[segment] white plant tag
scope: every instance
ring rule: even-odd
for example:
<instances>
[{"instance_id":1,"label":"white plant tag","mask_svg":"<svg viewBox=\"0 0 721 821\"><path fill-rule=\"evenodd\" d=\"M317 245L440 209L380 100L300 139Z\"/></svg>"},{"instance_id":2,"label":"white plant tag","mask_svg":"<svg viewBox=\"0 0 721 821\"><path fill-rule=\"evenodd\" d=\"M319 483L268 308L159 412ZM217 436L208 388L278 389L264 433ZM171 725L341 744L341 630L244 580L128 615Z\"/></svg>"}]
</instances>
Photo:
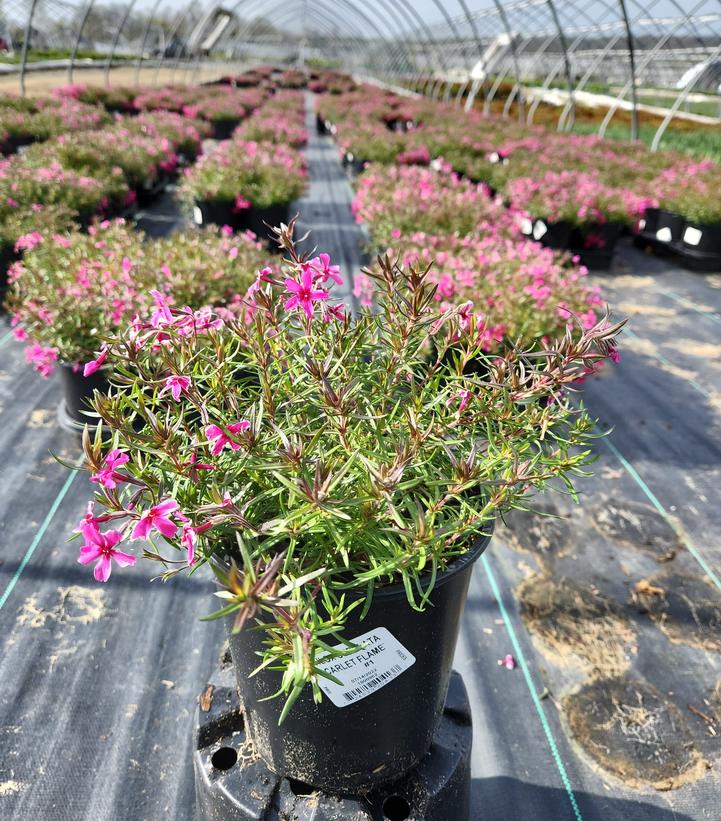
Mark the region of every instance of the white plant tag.
<instances>
[{"instance_id":1,"label":"white plant tag","mask_svg":"<svg viewBox=\"0 0 721 821\"><path fill-rule=\"evenodd\" d=\"M542 220L538 220L535 224L533 231L533 235L534 239L539 240L547 233L548 229L546 225Z\"/></svg>"},{"instance_id":2,"label":"white plant tag","mask_svg":"<svg viewBox=\"0 0 721 821\"><path fill-rule=\"evenodd\" d=\"M684 242L689 245L696 246L700 243L703 234L702 231L697 228L691 226L687 226L685 230L683 238Z\"/></svg>"},{"instance_id":3,"label":"white plant tag","mask_svg":"<svg viewBox=\"0 0 721 821\"><path fill-rule=\"evenodd\" d=\"M672 238L672 233L670 227L663 227L656 232L656 238L661 241L666 242L670 242Z\"/></svg>"},{"instance_id":4,"label":"white plant tag","mask_svg":"<svg viewBox=\"0 0 721 821\"><path fill-rule=\"evenodd\" d=\"M377 628L351 640L353 644L363 645L362 649L350 654L318 665L323 671L332 675L343 683L339 685L322 677L319 681L320 689L328 696L335 706L341 708L359 701L388 684L413 665L416 660L386 628ZM333 649L343 649L346 645L340 644Z\"/></svg>"},{"instance_id":5,"label":"white plant tag","mask_svg":"<svg viewBox=\"0 0 721 821\"><path fill-rule=\"evenodd\" d=\"M532 234L533 229L533 225L530 219L524 217L521 222L521 231L524 235L529 236Z\"/></svg>"},{"instance_id":6,"label":"white plant tag","mask_svg":"<svg viewBox=\"0 0 721 821\"><path fill-rule=\"evenodd\" d=\"M193 215L195 224L199 225L203 225L203 218L201 210L198 206L193 206Z\"/></svg>"}]
</instances>

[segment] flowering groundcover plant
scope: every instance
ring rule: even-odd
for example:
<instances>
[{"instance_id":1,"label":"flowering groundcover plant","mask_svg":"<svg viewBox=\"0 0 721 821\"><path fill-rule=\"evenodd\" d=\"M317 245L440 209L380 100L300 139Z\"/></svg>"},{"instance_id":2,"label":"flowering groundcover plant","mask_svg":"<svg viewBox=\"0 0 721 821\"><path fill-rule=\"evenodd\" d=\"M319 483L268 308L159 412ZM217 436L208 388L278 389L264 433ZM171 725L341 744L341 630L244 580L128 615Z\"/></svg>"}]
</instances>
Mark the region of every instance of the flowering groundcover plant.
<instances>
[{"instance_id":1,"label":"flowering groundcover plant","mask_svg":"<svg viewBox=\"0 0 721 821\"><path fill-rule=\"evenodd\" d=\"M87 233L75 232L60 234L33 232L21 238L17 247L25 251L23 261L12 266L9 277L11 287L7 302L16 336L27 343L26 357L42 375L49 376L56 361L78 366L92 357L101 340L129 322L136 313L147 313L154 303L151 291L162 293L168 302L195 307L236 304L254 281L257 267L267 265L268 254L254 239L245 235L231 236L219 230L188 230L151 242L145 241L142 234L119 220L91 227Z\"/></svg>"},{"instance_id":2,"label":"flowering groundcover plant","mask_svg":"<svg viewBox=\"0 0 721 821\"><path fill-rule=\"evenodd\" d=\"M210 563L222 587L217 617L235 616L234 630L255 626L266 635L260 666L283 671L280 693L288 696L281 720L307 683L320 701L321 662L348 652L334 649L350 611L369 606L375 588L402 581L411 607L423 609L439 572L464 553L500 512L526 504L528 491L559 478L569 485L591 459L592 420L569 400L565 388L613 352L619 327L603 320L574 339L569 333L535 355L514 349L489 362L489 380L463 374L466 361L483 355L475 320L463 321L457 308L439 312L425 267L400 268L387 259L379 260L379 312L352 319L332 298L328 287L341 275L325 254L309 260L295 251L291 226L276 229L288 262L280 278L263 269L245 301L245 315L238 321L222 321L210 313L170 307L158 294L152 314L106 342L115 388L94 403L107 429L84 437L84 450L97 493L78 529L83 538L79 562L96 562L95 578L107 580L113 559L121 568L136 562L135 542L148 540L142 555L164 568L164 578ZM429 363L421 352L431 339L438 356Z\"/></svg>"},{"instance_id":3,"label":"flowering groundcover plant","mask_svg":"<svg viewBox=\"0 0 721 821\"><path fill-rule=\"evenodd\" d=\"M234 203L240 208L254 207L262 209L275 205L289 203L301 195L305 189L307 173L305 159L298 151L282 145L231 140L220 143L215 151L200 158L197 164L188 170L180 186L180 196L191 204L197 201L216 201Z\"/></svg>"},{"instance_id":4,"label":"flowering groundcover plant","mask_svg":"<svg viewBox=\"0 0 721 821\"><path fill-rule=\"evenodd\" d=\"M468 323L472 313L484 352L495 352L510 344L533 348L544 347L567 331L576 333L579 324L588 329L598 323L602 302L598 287L589 284L586 269L529 240L523 241L505 236L491 223L477 236L413 234L391 244L389 252L393 257L398 253L394 248L402 248L401 259L403 265L430 265L428 280L436 285L434 297L444 311L458 305L462 321ZM371 277L362 274L354 278L354 293L366 307L372 305L377 292L376 283Z\"/></svg>"}]
</instances>

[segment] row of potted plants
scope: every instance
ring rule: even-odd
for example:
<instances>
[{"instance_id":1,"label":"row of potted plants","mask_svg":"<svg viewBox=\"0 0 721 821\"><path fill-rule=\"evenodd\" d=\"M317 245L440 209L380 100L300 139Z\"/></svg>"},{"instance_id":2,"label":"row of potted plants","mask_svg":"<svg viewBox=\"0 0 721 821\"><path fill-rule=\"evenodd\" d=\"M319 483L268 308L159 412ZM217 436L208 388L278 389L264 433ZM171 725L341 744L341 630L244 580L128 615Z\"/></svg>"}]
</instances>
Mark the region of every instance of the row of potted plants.
<instances>
[{"instance_id":1,"label":"row of potted plants","mask_svg":"<svg viewBox=\"0 0 721 821\"><path fill-rule=\"evenodd\" d=\"M473 182L483 182L514 206L527 208L526 234L554 247L564 248L580 255L587 264L607 268L619 233L636 230L646 208L662 207L691 224L690 238L695 241L701 229L703 247L721 234L714 184L717 167L673 152L649 152L644 146L612 143L597 137L548 133L541 126L529 127L476 112L462 113L447 104L426 100L409 99L361 88L349 95L321 100L318 127L334 129L347 164L359 172L367 162L430 164L441 160ZM701 214L703 229L696 227ZM388 135L389 125L396 132Z\"/></svg>"},{"instance_id":2,"label":"row of potted plants","mask_svg":"<svg viewBox=\"0 0 721 821\"><path fill-rule=\"evenodd\" d=\"M17 245L25 251L22 260L11 265L6 303L16 337L27 343L26 358L42 375L49 376L57 363L65 382L67 415L76 422L86 421L87 399L94 389L106 387L105 369L90 369L91 381L84 380L82 369L103 341L135 317L151 310L160 294L171 305L195 310L213 307L221 315L230 314L257 277L257 271L267 267L269 254L251 234L234 235L227 229L184 230L162 239L149 240L123 220L106 221L85 230L56 231L44 226L20 238Z\"/></svg>"},{"instance_id":3,"label":"row of potted plants","mask_svg":"<svg viewBox=\"0 0 721 821\"><path fill-rule=\"evenodd\" d=\"M596 323L602 302L598 289L587 282L587 270L534 241L519 239L518 226L525 219L524 212L506 208L499 197L490 198L487 187L461 178L449 169L370 165L358 179L358 190L352 206L357 220L367 227L371 249L399 253L404 264L431 265L429 280L436 283L435 299L445 307L459 306L464 316L474 313L483 317L483 350L494 351L516 342L527 347L542 345L576 323L589 327ZM355 294L365 306L372 304L374 296L373 280L362 274L355 279Z\"/></svg>"},{"instance_id":4,"label":"row of potted plants","mask_svg":"<svg viewBox=\"0 0 721 821\"><path fill-rule=\"evenodd\" d=\"M72 100L56 100L52 98L31 100L3 95L0 98L0 154L13 154L26 145L46 140L56 136L73 132L99 128L110 123L111 117L103 109Z\"/></svg>"},{"instance_id":5,"label":"row of potted plants","mask_svg":"<svg viewBox=\"0 0 721 821\"><path fill-rule=\"evenodd\" d=\"M303 97L298 91L286 91L269 98L256 112L235 131L232 139L224 141L186 172L179 188L180 197L193 211L195 224L212 223L229 226L236 230L251 230L258 236L268 237L268 227L289 221L289 205L303 193L307 180L307 162L299 149L307 142Z\"/></svg>"}]
</instances>

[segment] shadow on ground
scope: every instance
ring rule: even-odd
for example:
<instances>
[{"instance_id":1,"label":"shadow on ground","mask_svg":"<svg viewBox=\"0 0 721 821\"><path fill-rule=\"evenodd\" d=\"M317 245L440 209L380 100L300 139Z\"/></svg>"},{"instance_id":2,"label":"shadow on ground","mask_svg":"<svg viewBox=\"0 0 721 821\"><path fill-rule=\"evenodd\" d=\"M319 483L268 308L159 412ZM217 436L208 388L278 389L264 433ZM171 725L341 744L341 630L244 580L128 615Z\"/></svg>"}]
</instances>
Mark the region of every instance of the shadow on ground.
<instances>
[{"instance_id":1,"label":"shadow on ground","mask_svg":"<svg viewBox=\"0 0 721 821\"><path fill-rule=\"evenodd\" d=\"M566 789L527 783L512 777L501 776L485 779L473 778L471 784L471 821L574 821L581 816L586 821L693 821L690 816L649 803L641 797L637 800L627 800L575 791L574 795L581 815L576 815Z\"/></svg>"}]
</instances>

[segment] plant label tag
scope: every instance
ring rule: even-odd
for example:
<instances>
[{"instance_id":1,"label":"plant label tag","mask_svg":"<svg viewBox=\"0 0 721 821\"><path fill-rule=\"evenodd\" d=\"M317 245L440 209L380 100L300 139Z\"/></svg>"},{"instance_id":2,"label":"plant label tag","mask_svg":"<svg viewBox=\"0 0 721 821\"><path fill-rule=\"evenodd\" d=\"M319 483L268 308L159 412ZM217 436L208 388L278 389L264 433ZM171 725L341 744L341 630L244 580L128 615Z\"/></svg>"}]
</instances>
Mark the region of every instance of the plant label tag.
<instances>
[{"instance_id":1,"label":"plant label tag","mask_svg":"<svg viewBox=\"0 0 721 821\"><path fill-rule=\"evenodd\" d=\"M702 231L697 228L691 226L687 226L684 233L683 239L686 244L694 246L698 246L700 242L703 235Z\"/></svg>"},{"instance_id":2,"label":"plant label tag","mask_svg":"<svg viewBox=\"0 0 721 821\"><path fill-rule=\"evenodd\" d=\"M533 230L533 239L540 240L548 231L546 224L542 220L538 220L535 224Z\"/></svg>"},{"instance_id":3,"label":"plant label tag","mask_svg":"<svg viewBox=\"0 0 721 821\"><path fill-rule=\"evenodd\" d=\"M524 235L529 236L532 234L533 229L533 225L530 219L524 217L521 222L521 231Z\"/></svg>"},{"instance_id":4,"label":"plant label tag","mask_svg":"<svg viewBox=\"0 0 721 821\"><path fill-rule=\"evenodd\" d=\"M198 206L193 206L193 216L195 224L199 225L203 225L203 218L201 210Z\"/></svg>"},{"instance_id":5,"label":"plant label tag","mask_svg":"<svg viewBox=\"0 0 721 821\"><path fill-rule=\"evenodd\" d=\"M362 648L348 655L317 664L322 670L338 679L342 685L323 678L319 679L319 685L324 694L328 696L335 706L340 708L348 706L365 698L388 684L413 665L416 659L386 628L377 628L351 640L353 644L362 645ZM334 649L343 650L345 645L339 644Z\"/></svg>"},{"instance_id":6,"label":"plant label tag","mask_svg":"<svg viewBox=\"0 0 721 821\"><path fill-rule=\"evenodd\" d=\"M670 242L672 238L672 233L670 227L663 227L656 232L656 238L661 241L666 242Z\"/></svg>"}]
</instances>

